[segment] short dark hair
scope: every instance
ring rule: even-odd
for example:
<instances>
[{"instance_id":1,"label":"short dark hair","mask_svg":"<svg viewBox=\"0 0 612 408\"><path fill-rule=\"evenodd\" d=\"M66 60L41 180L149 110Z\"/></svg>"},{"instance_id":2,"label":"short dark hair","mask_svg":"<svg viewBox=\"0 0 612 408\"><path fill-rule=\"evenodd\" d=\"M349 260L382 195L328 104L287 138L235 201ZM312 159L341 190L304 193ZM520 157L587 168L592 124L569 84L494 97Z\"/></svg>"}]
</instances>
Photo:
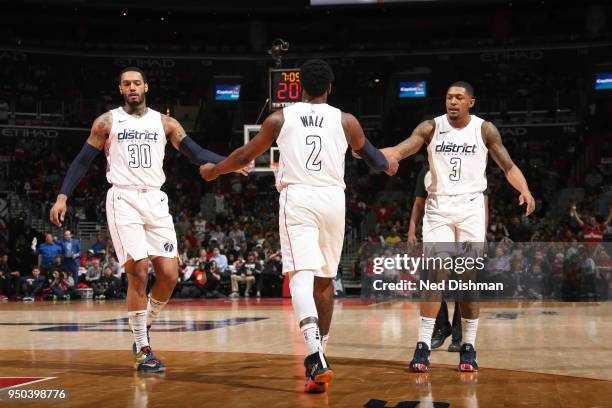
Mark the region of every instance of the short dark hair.
<instances>
[{"instance_id":1,"label":"short dark hair","mask_svg":"<svg viewBox=\"0 0 612 408\"><path fill-rule=\"evenodd\" d=\"M305 62L300 68L300 79L302 87L310 96L317 97L323 95L327 90L334 79L333 71L330 65L326 62L320 59L312 59Z\"/></svg>"},{"instance_id":2,"label":"short dark hair","mask_svg":"<svg viewBox=\"0 0 612 408\"><path fill-rule=\"evenodd\" d=\"M147 80L145 72L141 69L137 67L130 66L125 68L119 73L118 78L119 83L121 83L121 79L123 74L126 72L136 72L140 73L143 79L144 83L147 83Z\"/></svg>"},{"instance_id":3,"label":"short dark hair","mask_svg":"<svg viewBox=\"0 0 612 408\"><path fill-rule=\"evenodd\" d=\"M457 81L453 83L447 88L447 92L451 87L460 87L464 88L469 95L474 99L475 95L474 89L471 84L465 81Z\"/></svg>"}]
</instances>

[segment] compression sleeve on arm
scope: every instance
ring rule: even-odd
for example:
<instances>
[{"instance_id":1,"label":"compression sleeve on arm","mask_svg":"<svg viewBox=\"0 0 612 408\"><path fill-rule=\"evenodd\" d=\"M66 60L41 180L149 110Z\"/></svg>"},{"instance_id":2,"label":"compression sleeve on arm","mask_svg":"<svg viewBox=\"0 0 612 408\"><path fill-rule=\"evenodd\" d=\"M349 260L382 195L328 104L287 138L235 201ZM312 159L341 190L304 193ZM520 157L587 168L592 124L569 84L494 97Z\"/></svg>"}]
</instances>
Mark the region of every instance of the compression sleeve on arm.
<instances>
[{"instance_id":1,"label":"compression sleeve on arm","mask_svg":"<svg viewBox=\"0 0 612 408\"><path fill-rule=\"evenodd\" d=\"M356 151L359 155L366 163L370 167L375 170L380 171L384 171L388 169L390 165L385 157L380 150L374 147L366 137L365 142L362 148Z\"/></svg>"},{"instance_id":2,"label":"compression sleeve on arm","mask_svg":"<svg viewBox=\"0 0 612 408\"><path fill-rule=\"evenodd\" d=\"M200 146L192 139L188 136L185 136L181 141L179 147L179 151L187 156L193 164L199 166L206 163L219 163L226 158L211 151L205 149Z\"/></svg>"},{"instance_id":3,"label":"compression sleeve on arm","mask_svg":"<svg viewBox=\"0 0 612 408\"><path fill-rule=\"evenodd\" d=\"M65 177L59 193L64 194L69 197L71 195L78 184L85 175L95 157L101 152L89 143L85 143L80 151L70 166Z\"/></svg>"}]
</instances>

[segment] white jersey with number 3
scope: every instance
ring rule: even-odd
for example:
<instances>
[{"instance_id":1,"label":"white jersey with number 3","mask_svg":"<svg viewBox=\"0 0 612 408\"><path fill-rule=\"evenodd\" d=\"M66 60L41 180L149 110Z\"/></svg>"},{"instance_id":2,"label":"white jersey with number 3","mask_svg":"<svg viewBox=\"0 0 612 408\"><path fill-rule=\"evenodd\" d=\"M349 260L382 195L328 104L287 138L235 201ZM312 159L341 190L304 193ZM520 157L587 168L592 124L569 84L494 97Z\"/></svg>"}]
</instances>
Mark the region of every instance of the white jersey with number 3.
<instances>
[{"instance_id":1,"label":"white jersey with number 3","mask_svg":"<svg viewBox=\"0 0 612 408\"><path fill-rule=\"evenodd\" d=\"M165 175L163 169L163 162L165 153L166 139L160 113L149 108L144 116L138 118L127 113L120 107L110 111L112 115L112 127L107 141L105 150L107 161L107 181L115 186L134 187L146 186L157 188L161 187L165 181Z\"/></svg>"},{"instance_id":2,"label":"white jersey with number 3","mask_svg":"<svg viewBox=\"0 0 612 408\"><path fill-rule=\"evenodd\" d=\"M284 123L277 139L280 154L279 167L276 177L277 188L279 191L291 184L300 184L318 187L333 186L345 187L344 179L345 157L348 145L341 121L341 110L326 104L312 104L300 102L283 109Z\"/></svg>"},{"instance_id":3,"label":"white jersey with number 3","mask_svg":"<svg viewBox=\"0 0 612 408\"><path fill-rule=\"evenodd\" d=\"M471 119L467 126L462 129L456 129L451 126L446 114L435 118L435 129L433 137L427 148L431 175L431 183L426 187L429 194L442 196L481 193L487 188L486 170L488 150L483 141L481 128L484 120L472 114Z\"/></svg>"}]
</instances>

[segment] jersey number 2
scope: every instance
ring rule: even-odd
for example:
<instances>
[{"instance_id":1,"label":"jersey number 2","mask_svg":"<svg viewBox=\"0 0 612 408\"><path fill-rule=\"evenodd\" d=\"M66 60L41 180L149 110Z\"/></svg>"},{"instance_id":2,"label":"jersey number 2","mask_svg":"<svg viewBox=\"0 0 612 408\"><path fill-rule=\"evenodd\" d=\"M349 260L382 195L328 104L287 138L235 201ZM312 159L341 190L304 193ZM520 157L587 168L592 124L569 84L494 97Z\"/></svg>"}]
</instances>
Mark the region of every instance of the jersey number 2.
<instances>
[{"instance_id":1,"label":"jersey number 2","mask_svg":"<svg viewBox=\"0 0 612 408\"><path fill-rule=\"evenodd\" d=\"M151 168L151 154L150 145L146 144L138 145L132 144L127 147L130 156L129 167L132 168L140 168L138 167L147 168Z\"/></svg>"},{"instance_id":2,"label":"jersey number 2","mask_svg":"<svg viewBox=\"0 0 612 408\"><path fill-rule=\"evenodd\" d=\"M452 164L452 173L449 174L449 179L452 181L457 181L460 179L461 173L461 159L456 157L454 157L450 159L450 164Z\"/></svg>"},{"instance_id":3,"label":"jersey number 2","mask_svg":"<svg viewBox=\"0 0 612 408\"><path fill-rule=\"evenodd\" d=\"M306 169L313 171L321 171L321 161L319 157L321 150L321 140L320 136L316 135L310 135L306 137L306 145L313 145L312 150L310 154L306 163Z\"/></svg>"}]
</instances>

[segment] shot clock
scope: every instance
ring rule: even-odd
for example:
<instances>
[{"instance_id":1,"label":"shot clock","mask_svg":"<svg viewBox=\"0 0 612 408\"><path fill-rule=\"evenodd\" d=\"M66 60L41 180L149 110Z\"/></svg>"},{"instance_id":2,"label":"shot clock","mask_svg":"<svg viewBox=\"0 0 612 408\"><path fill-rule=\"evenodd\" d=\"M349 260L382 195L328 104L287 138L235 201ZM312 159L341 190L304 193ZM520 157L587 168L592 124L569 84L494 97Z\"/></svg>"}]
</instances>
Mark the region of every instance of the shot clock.
<instances>
[{"instance_id":1,"label":"shot clock","mask_svg":"<svg viewBox=\"0 0 612 408\"><path fill-rule=\"evenodd\" d=\"M270 93L269 97L270 101L269 110L278 110L301 101L301 91L300 72L299 68L292 68L288 69L269 69L269 89Z\"/></svg>"}]
</instances>

